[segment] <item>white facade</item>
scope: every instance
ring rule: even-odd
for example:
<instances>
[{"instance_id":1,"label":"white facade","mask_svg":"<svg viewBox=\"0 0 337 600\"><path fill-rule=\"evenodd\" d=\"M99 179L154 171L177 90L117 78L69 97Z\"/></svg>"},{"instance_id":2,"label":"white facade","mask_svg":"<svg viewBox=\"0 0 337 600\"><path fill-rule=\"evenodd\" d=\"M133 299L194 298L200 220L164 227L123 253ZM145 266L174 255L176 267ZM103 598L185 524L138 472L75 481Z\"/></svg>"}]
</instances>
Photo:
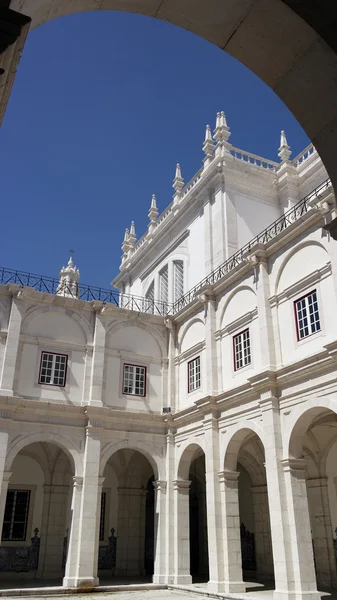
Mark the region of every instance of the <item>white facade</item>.
<instances>
[{"instance_id":1,"label":"white facade","mask_svg":"<svg viewBox=\"0 0 337 600\"><path fill-rule=\"evenodd\" d=\"M222 114L217 115L216 146L206 129L204 170L184 189L180 169L176 170L174 203L158 218L155 199L151 201L149 233L136 243L134 224L124 238L121 272L114 281L122 292L118 306L98 300L87 301L72 260L60 273L60 283L52 294L9 282L4 271L0 288L1 385L0 390L0 521L4 523L0 552L0 576L3 580L23 578L63 581L65 587L91 588L103 580L117 581L120 577L152 576L155 584L192 585L192 577L206 580L211 592L250 593L245 581L274 582L275 598L317 600L318 589L337 587L334 540L337 523L337 394L336 373L337 341L337 246L323 227L334 217L334 193L318 155L312 148L291 162L284 134L281 139L279 166L232 149L228 142L229 130ZM239 249L267 227L266 231L241 253ZM197 286L191 293L177 299L178 291ZM147 298L129 298L128 292ZM153 281L153 296L147 293Z\"/></svg>"}]
</instances>

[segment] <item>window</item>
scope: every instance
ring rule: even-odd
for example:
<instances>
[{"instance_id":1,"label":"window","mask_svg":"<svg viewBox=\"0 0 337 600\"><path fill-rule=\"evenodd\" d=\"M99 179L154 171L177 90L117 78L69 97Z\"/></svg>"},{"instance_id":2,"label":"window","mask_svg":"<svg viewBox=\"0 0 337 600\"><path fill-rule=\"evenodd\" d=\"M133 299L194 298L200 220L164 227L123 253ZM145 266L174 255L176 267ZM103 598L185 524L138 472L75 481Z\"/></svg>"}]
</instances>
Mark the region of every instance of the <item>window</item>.
<instances>
[{"instance_id":1,"label":"window","mask_svg":"<svg viewBox=\"0 0 337 600\"><path fill-rule=\"evenodd\" d=\"M145 312L152 314L154 313L154 282L152 282L149 287L146 293L145 298Z\"/></svg>"},{"instance_id":2,"label":"window","mask_svg":"<svg viewBox=\"0 0 337 600\"><path fill-rule=\"evenodd\" d=\"M123 394L128 394L140 396L145 396L146 388L146 368L136 365L124 364L123 377Z\"/></svg>"},{"instance_id":3,"label":"window","mask_svg":"<svg viewBox=\"0 0 337 600\"><path fill-rule=\"evenodd\" d=\"M105 522L106 502L106 492L102 492L101 497L100 521L99 537L99 541L104 541L105 526Z\"/></svg>"},{"instance_id":4,"label":"window","mask_svg":"<svg viewBox=\"0 0 337 600\"><path fill-rule=\"evenodd\" d=\"M200 388L201 383L200 366L200 357L197 357L188 363L188 392L191 392L199 388Z\"/></svg>"},{"instance_id":5,"label":"window","mask_svg":"<svg viewBox=\"0 0 337 600\"><path fill-rule=\"evenodd\" d=\"M305 296L295 301L295 313L297 329L297 333L298 341L321 330L317 296L316 289Z\"/></svg>"},{"instance_id":6,"label":"window","mask_svg":"<svg viewBox=\"0 0 337 600\"><path fill-rule=\"evenodd\" d=\"M160 271L159 276L159 295L160 301L167 303L168 301L168 267L167 265Z\"/></svg>"},{"instance_id":7,"label":"window","mask_svg":"<svg viewBox=\"0 0 337 600\"><path fill-rule=\"evenodd\" d=\"M174 287L174 303L178 300L183 296L184 292L184 266L183 261L179 260L174 261L173 265Z\"/></svg>"},{"instance_id":8,"label":"window","mask_svg":"<svg viewBox=\"0 0 337 600\"><path fill-rule=\"evenodd\" d=\"M16 490L8 490L6 499L2 535L2 541L25 541L26 537L30 496L30 490Z\"/></svg>"},{"instance_id":9,"label":"window","mask_svg":"<svg viewBox=\"0 0 337 600\"><path fill-rule=\"evenodd\" d=\"M46 352L42 352L39 379L39 383L64 387L66 378L67 363L68 357L65 355Z\"/></svg>"},{"instance_id":10,"label":"window","mask_svg":"<svg viewBox=\"0 0 337 600\"><path fill-rule=\"evenodd\" d=\"M250 342L249 329L246 330L238 334L233 337L234 359L234 369L237 370L250 364L251 364L251 353Z\"/></svg>"}]
</instances>

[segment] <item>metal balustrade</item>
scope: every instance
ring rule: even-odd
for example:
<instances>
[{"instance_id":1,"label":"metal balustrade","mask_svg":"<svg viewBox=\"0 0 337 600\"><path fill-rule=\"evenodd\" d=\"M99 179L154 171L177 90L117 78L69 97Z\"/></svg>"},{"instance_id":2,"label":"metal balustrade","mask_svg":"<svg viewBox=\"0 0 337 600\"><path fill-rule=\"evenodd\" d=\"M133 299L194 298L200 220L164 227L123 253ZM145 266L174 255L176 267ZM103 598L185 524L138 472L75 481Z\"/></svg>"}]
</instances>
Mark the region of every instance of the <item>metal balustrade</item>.
<instances>
[{"instance_id":1,"label":"metal balustrade","mask_svg":"<svg viewBox=\"0 0 337 600\"><path fill-rule=\"evenodd\" d=\"M239 265L247 261L248 256L256 244L266 244L298 220L308 212L311 202L316 199L331 186L331 182L329 178L295 205L249 242L203 279L183 296L174 303L163 302L159 300L151 300L144 297L122 294L118 290L101 288L94 286L61 282L57 279L31 273L4 268L0 268L0 285L14 284L23 287L30 287L39 292L56 295L56 294L85 301L98 301L103 303L112 304L119 308L160 316L173 315L177 313L196 299L204 286L215 284Z\"/></svg>"}]
</instances>

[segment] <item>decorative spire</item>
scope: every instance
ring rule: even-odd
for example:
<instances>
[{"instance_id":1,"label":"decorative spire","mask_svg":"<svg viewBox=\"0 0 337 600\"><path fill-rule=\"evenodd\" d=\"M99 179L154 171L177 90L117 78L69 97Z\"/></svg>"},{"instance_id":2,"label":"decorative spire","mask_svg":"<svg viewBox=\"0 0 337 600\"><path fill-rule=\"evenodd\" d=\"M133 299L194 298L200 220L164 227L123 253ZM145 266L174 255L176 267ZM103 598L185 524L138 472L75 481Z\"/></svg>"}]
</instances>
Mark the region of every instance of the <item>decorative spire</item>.
<instances>
[{"instance_id":1,"label":"decorative spire","mask_svg":"<svg viewBox=\"0 0 337 600\"><path fill-rule=\"evenodd\" d=\"M289 145L288 146L286 135L284 131L282 129L281 133L280 142L279 152L278 155L282 162L288 162L291 152Z\"/></svg>"},{"instance_id":2,"label":"decorative spire","mask_svg":"<svg viewBox=\"0 0 337 600\"><path fill-rule=\"evenodd\" d=\"M184 181L182 177L180 164L178 163L177 162L175 176L173 183L173 186L174 190L178 193L180 193L184 186Z\"/></svg>"},{"instance_id":3,"label":"decorative spire","mask_svg":"<svg viewBox=\"0 0 337 600\"><path fill-rule=\"evenodd\" d=\"M214 137L218 145L221 144L225 144L228 140L231 134L230 132L230 128L228 127L224 111L217 113L216 122L216 127L214 131Z\"/></svg>"},{"instance_id":4,"label":"decorative spire","mask_svg":"<svg viewBox=\"0 0 337 600\"><path fill-rule=\"evenodd\" d=\"M210 125L206 125L205 140L204 139L203 149L202 147L204 154L205 152L206 157L208 157L212 156L214 149L214 144Z\"/></svg>"},{"instance_id":5,"label":"decorative spire","mask_svg":"<svg viewBox=\"0 0 337 600\"><path fill-rule=\"evenodd\" d=\"M158 216L158 211L156 203L156 198L155 194L153 194L150 208L148 215L149 219L150 219L151 223L154 223L156 220Z\"/></svg>"},{"instance_id":6,"label":"decorative spire","mask_svg":"<svg viewBox=\"0 0 337 600\"><path fill-rule=\"evenodd\" d=\"M132 220L129 235L129 247L132 248L133 248L137 239L135 229L135 224Z\"/></svg>"},{"instance_id":7,"label":"decorative spire","mask_svg":"<svg viewBox=\"0 0 337 600\"><path fill-rule=\"evenodd\" d=\"M67 266L63 266L59 274L59 283L56 291L56 295L74 298L78 298L78 284L80 276L80 271L76 267L73 262L72 256L75 250L70 250L70 257Z\"/></svg>"},{"instance_id":8,"label":"decorative spire","mask_svg":"<svg viewBox=\"0 0 337 600\"><path fill-rule=\"evenodd\" d=\"M126 227L125 232L123 242L121 247L124 254L127 254L129 247L129 229L127 228Z\"/></svg>"}]
</instances>

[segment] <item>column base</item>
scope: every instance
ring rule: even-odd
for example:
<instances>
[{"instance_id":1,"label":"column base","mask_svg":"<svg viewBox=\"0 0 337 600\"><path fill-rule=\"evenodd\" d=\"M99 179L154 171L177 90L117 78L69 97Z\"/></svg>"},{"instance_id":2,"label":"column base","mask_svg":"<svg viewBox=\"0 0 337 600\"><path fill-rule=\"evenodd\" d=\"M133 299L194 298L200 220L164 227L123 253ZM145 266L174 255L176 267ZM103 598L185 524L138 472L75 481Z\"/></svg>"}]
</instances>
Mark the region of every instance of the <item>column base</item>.
<instances>
[{"instance_id":1,"label":"column base","mask_svg":"<svg viewBox=\"0 0 337 600\"><path fill-rule=\"evenodd\" d=\"M191 585L192 583L192 577L193 576L185 574L187 575L174 575L173 580L173 584L176 585Z\"/></svg>"},{"instance_id":2,"label":"column base","mask_svg":"<svg viewBox=\"0 0 337 600\"><path fill-rule=\"evenodd\" d=\"M213 593L220 593L225 592L225 582L221 581L213 581L209 580L207 584L207 591Z\"/></svg>"},{"instance_id":3,"label":"column base","mask_svg":"<svg viewBox=\"0 0 337 600\"><path fill-rule=\"evenodd\" d=\"M239 593L246 592L246 586L244 582L242 581L224 581L224 592L227 593Z\"/></svg>"},{"instance_id":4,"label":"column base","mask_svg":"<svg viewBox=\"0 0 337 600\"><path fill-rule=\"evenodd\" d=\"M281 590L283 591L274 590L273 595L273 600L320 600L322 594L316 590L308 591L291 591Z\"/></svg>"},{"instance_id":5,"label":"column base","mask_svg":"<svg viewBox=\"0 0 337 600\"><path fill-rule=\"evenodd\" d=\"M67 587L76 588L82 590L89 591L99 584L99 579L97 576L96 578L90 577L86 578L80 577L82 578L74 577L64 577L62 582L63 587Z\"/></svg>"},{"instance_id":6,"label":"column base","mask_svg":"<svg viewBox=\"0 0 337 600\"><path fill-rule=\"evenodd\" d=\"M167 576L163 574L153 574L152 581L153 584L167 584Z\"/></svg>"},{"instance_id":7,"label":"column base","mask_svg":"<svg viewBox=\"0 0 337 600\"><path fill-rule=\"evenodd\" d=\"M14 395L13 390L0 389L0 396L4 396L13 397Z\"/></svg>"}]
</instances>

